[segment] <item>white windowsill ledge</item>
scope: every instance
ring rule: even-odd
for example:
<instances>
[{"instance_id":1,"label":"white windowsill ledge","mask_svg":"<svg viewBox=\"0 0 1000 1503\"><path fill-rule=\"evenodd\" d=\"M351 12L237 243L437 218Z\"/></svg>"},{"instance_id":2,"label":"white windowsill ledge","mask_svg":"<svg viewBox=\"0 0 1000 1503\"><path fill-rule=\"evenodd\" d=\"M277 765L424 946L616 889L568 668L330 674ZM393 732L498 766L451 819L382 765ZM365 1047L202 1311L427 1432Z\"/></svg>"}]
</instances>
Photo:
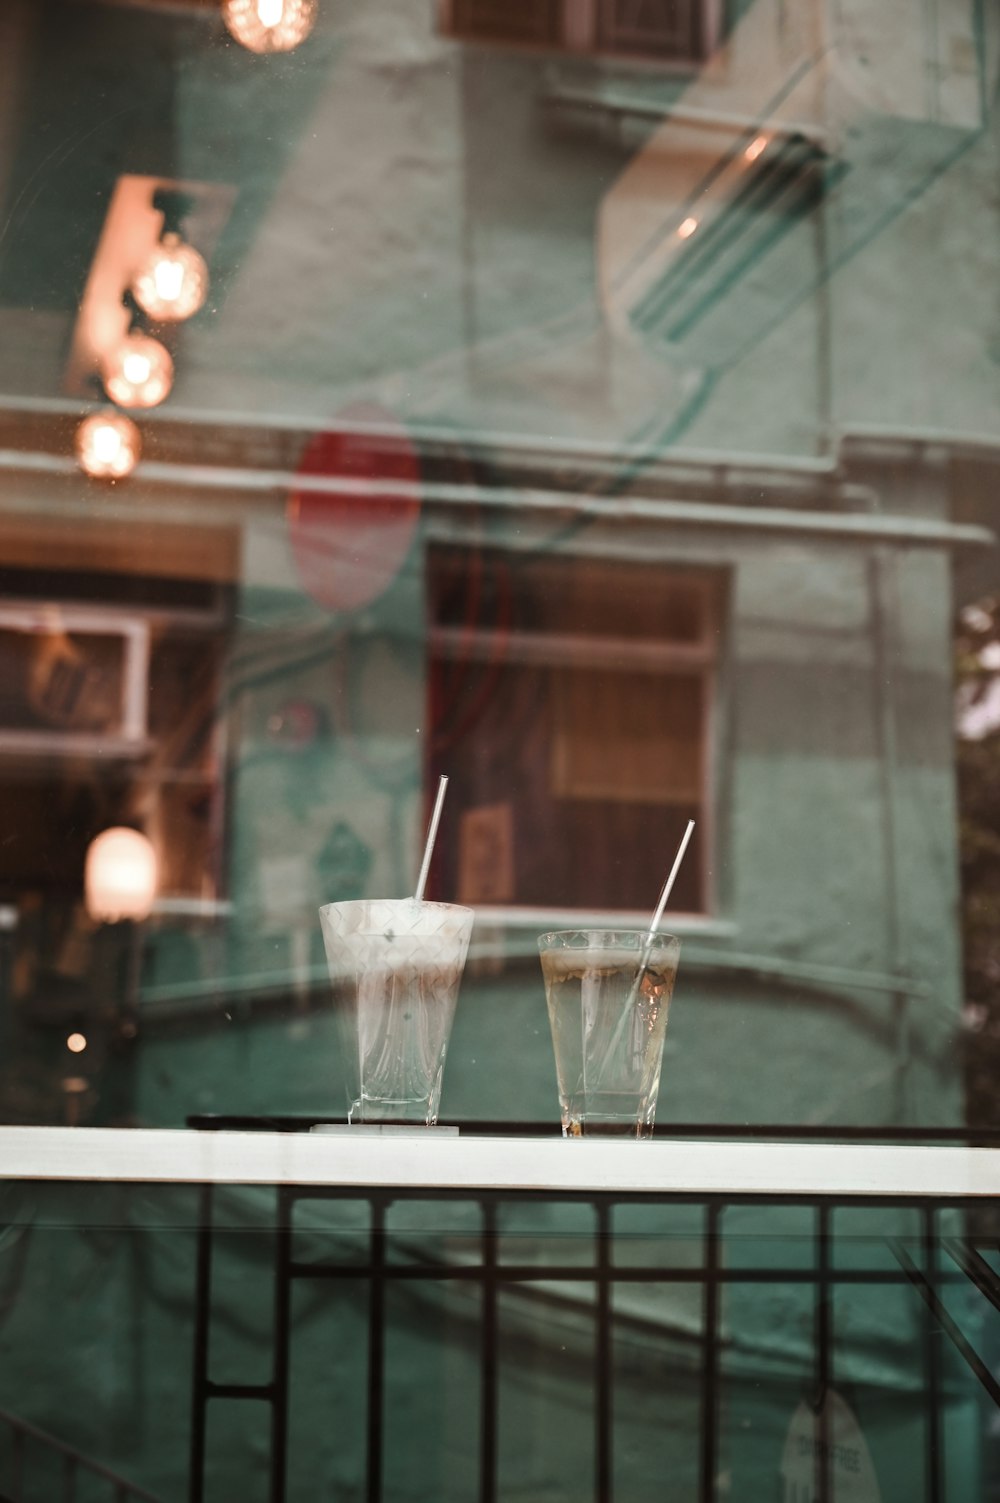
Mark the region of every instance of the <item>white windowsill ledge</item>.
<instances>
[{"instance_id":1,"label":"white windowsill ledge","mask_svg":"<svg viewBox=\"0 0 1000 1503\"><path fill-rule=\"evenodd\" d=\"M432 1131L390 1137L198 1131L194 1130L0 1127L0 1180L330 1185L340 1187L471 1191L618 1192L658 1194L898 1198L917 1197L943 1201L963 1197L1000 1197L1000 1150L952 1147L678 1141L625 1142L436 1136Z\"/></svg>"}]
</instances>

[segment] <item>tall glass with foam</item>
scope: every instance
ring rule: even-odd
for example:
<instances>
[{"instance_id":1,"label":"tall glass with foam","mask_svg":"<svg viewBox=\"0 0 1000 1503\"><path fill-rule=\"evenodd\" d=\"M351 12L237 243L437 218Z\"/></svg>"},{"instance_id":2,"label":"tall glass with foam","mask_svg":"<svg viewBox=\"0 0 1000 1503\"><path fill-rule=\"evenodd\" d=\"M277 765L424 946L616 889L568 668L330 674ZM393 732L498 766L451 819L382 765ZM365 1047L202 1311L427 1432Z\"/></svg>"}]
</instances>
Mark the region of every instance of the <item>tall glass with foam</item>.
<instances>
[{"instance_id":1,"label":"tall glass with foam","mask_svg":"<svg viewBox=\"0 0 1000 1503\"><path fill-rule=\"evenodd\" d=\"M348 1120L353 1123L435 1124L438 1115L446 1054L475 914L467 907L407 899L397 900L374 899L328 904L320 909L322 931L347 1066Z\"/></svg>"},{"instance_id":2,"label":"tall glass with foam","mask_svg":"<svg viewBox=\"0 0 1000 1503\"><path fill-rule=\"evenodd\" d=\"M659 1086L664 1038L680 953L680 942L672 936L625 930L570 930L540 935L539 945L556 1065L563 1132L566 1137L605 1135L643 1138L652 1134Z\"/></svg>"}]
</instances>

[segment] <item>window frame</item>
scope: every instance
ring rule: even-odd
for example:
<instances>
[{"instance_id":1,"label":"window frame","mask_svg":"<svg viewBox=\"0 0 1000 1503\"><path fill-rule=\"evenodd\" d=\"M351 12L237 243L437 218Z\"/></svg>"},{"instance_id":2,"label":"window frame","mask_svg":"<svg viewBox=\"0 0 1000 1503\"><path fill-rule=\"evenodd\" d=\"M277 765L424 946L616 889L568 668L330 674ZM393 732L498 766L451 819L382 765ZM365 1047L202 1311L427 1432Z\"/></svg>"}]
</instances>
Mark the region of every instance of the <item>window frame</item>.
<instances>
[{"instance_id":1,"label":"window frame","mask_svg":"<svg viewBox=\"0 0 1000 1503\"><path fill-rule=\"evenodd\" d=\"M719 908L720 896L716 874L718 829L723 822L721 767L728 720L720 698L726 675L732 570L726 563L708 559L691 560L680 554L675 562L668 557L656 559L666 578L680 580L699 595L700 633L696 643L662 641L641 636L607 639L623 650L645 647L666 670L699 675L703 686L699 789L696 800L663 801L665 805L696 802L702 860L698 908L675 911L671 921L678 928L728 933L733 929ZM475 902L476 911L485 926L502 930L551 929L566 927L646 927L656 896L651 893L649 911L596 904L586 906ZM540 632L512 635L539 644L528 649L528 663L551 665L547 638L567 652L567 660L577 662L590 638ZM428 608L426 631L426 683L430 691L432 659L438 647L469 638L465 629L434 625ZM424 542L423 578L430 580L432 549L468 545L475 540L460 529L429 529ZM591 547L570 546L553 553L569 565L595 559ZM615 562L643 567L649 563L648 549L613 553ZM433 726L429 704L424 786L427 791L431 783ZM473 634L472 642L487 654L492 634L488 630ZM513 553L531 553L531 544L525 543Z\"/></svg>"}]
</instances>

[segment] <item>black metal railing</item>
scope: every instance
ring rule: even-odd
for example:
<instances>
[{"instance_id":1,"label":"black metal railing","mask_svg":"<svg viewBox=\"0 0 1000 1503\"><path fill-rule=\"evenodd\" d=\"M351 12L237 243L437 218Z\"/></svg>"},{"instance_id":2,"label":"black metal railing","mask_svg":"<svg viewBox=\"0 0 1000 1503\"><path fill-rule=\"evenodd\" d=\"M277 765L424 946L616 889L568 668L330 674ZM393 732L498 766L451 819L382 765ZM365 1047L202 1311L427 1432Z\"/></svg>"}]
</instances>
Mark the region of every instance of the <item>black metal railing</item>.
<instances>
[{"instance_id":1,"label":"black metal railing","mask_svg":"<svg viewBox=\"0 0 1000 1503\"><path fill-rule=\"evenodd\" d=\"M552 1285L574 1288L573 1315L593 1333L593 1361L588 1377L593 1434L593 1500L613 1503L616 1491L614 1342L622 1324L621 1293L629 1286L692 1286L700 1291L700 1327L691 1337L698 1383L697 1490L698 1503L722 1503L725 1491L720 1410L726 1342L721 1324L724 1299L743 1286L783 1286L811 1293L811 1393L816 1396L815 1472L807 1494L818 1503L832 1503L835 1493L828 1413L822 1399L838 1381L837 1294L846 1287L910 1291L907 1320L916 1334L920 1371L907 1371L904 1383L915 1392L926 1439L926 1463L922 1470L923 1503L974 1503L947 1492L942 1441L945 1409L956 1386L947 1380L942 1341L947 1338L985 1394L1000 1405L1000 1386L950 1308L955 1290L975 1290L1000 1311L1000 1276L985 1254L996 1254L996 1236L977 1236L965 1202L938 1203L922 1196L723 1195L498 1191L282 1185L275 1188L273 1279L274 1314L270 1377L259 1384L213 1382L210 1374L214 1195L210 1185L202 1189L196 1305L190 1488L190 1503L205 1503L207 1414L211 1403L224 1400L261 1402L270 1408L270 1503L285 1503L289 1460L289 1378L292 1355L292 1289L297 1285L330 1281L368 1293L364 1461L357 1496L379 1503L391 1496L386 1480L386 1296L396 1285L462 1284L479 1295L471 1301L479 1375L476 1495L481 1503L493 1503L508 1490L497 1437L501 1402L499 1319L500 1298L531 1301L533 1313L567 1300ZM555 1205L583 1207L592 1229L589 1255L564 1258L510 1260L497 1254L510 1210ZM478 1225L458 1259L409 1248L406 1261L391 1256L392 1215L401 1205L421 1202L475 1208ZM809 1256L756 1264L735 1257L731 1219L746 1206L771 1209L798 1206L808 1219ZM666 1255L639 1262L619 1256L618 1219L628 1207L687 1206L699 1229L681 1265ZM297 1212L306 1204L341 1200L365 1207L366 1225L346 1242L325 1244L330 1257L309 1260L297 1254ZM861 1207L879 1211L887 1231L877 1242L886 1255L863 1264L842 1257L835 1217ZM275 1127L278 1119L191 1119L201 1125ZM896 1236L901 1213L910 1218L910 1233ZM799 1496L799 1483L786 1483L785 1500ZM962 1137L957 1130L929 1136Z\"/></svg>"}]
</instances>

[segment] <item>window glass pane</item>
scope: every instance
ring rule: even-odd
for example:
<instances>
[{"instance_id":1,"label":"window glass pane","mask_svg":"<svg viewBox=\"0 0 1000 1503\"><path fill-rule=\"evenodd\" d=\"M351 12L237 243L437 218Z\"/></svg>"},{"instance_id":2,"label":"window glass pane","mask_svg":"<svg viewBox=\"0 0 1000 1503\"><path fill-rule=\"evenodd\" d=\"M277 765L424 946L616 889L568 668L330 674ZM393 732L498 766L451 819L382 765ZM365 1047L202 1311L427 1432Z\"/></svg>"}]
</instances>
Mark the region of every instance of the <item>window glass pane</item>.
<instances>
[{"instance_id":1,"label":"window glass pane","mask_svg":"<svg viewBox=\"0 0 1000 1503\"><path fill-rule=\"evenodd\" d=\"M3 0L0 4L0 1192L0 1497L88 1502L130 1488L198 1503L197 1470L224 1496L306 1498L699 1498L984 1503L996 1488L999 1263L989 1153L1000 1146L1000 387L999 8L988 0L178 0ZM208 1180L231 1151L248 1183L157 1197L140 1176L190 1150ZM4 1178L37 1151L69 1165L83 1143L101 1151L99 1181L26 1191ZM922 1143L947 1167L933 1195L905 1179ZM103 1182L133 1140L140 1180ZM489 1157L480 1183L459 1173L470 1143ZM771 1145L785 1177L754 1189Z\"/></svg>"}]
</instances>

